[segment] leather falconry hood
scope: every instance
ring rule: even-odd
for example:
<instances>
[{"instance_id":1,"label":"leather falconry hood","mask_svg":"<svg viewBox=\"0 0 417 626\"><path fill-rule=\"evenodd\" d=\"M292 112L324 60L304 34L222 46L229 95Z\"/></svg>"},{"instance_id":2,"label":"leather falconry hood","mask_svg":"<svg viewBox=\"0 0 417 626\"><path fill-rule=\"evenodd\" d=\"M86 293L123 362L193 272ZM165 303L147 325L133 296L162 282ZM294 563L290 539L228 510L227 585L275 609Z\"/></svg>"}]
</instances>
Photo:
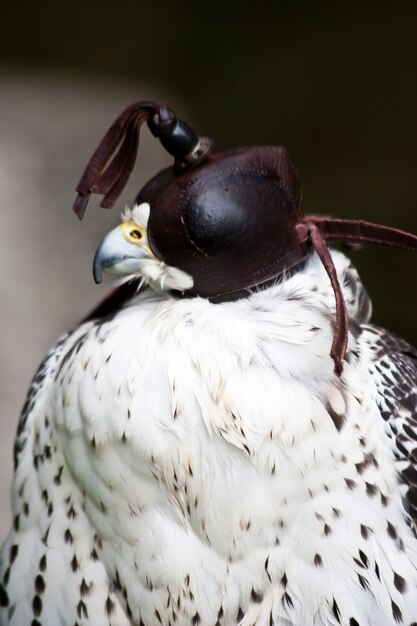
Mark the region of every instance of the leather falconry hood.
<instances>
[{"instance_id":1,"label":"leather falconry hood","mask_svg":"<svg viewBox=\"0 0 417 626\"><path fill-rule=\"evenodd\" d=\"M216 303L248 296L251 290L270 284L289 270L295 271L316 250L329 277L335 295L336 307L335 329L331 352L336 374L341 375L348 342L348 313L334 265L326 243L333 240L349 246L368 242L417 250L417 236L397 229L360 220L351 220L304 214L301 205L301 187L298 172L286 149L279 146L242 148L211 155L213 141L207 138L199 138L189 126L164 105L141 101L126 108L110 127L91 158L77 187L78 196L74 206L75 213L82 220L91 193L103 194L101 207L111 208L121 193L133 169L138 151L140 127L146 121L152 133L175 159L174 166L163 170L150 180L138 194L136 203L149 202L148 238L153 254L167 264L184 270L193 277L194 285L188 294L207 298Z\"/></svg>"}]
</instances>

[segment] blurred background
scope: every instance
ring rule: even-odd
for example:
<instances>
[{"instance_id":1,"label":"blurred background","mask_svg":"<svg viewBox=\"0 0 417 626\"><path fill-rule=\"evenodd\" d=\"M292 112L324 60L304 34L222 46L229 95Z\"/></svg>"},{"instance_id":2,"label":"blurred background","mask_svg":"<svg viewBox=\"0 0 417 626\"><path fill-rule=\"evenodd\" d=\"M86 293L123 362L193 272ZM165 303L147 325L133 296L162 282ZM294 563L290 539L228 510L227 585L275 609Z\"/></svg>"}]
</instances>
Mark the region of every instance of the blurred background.
<instances>
[{"instance_id":1,"label":"blurred background","mask_svg":"<svg viewBox=\"0 0 417 626\"><path fill-rule=\"evenodd\" d=\"M81 224L71 211L76 184L100 137L124 107L137 99L153 99L167 103L201 133L215 137L218 150L253 144L283 144L290 150L302 176L305 211L369 219L417 232L417 3L400 1L384 3L222 1L214 2L91 0L58 3L40 2L1 3L0 14L0 203L2 226L0 230L0 542L9 524L9 486L11 478L11 450L19 413L32 375L52 340L75 324L107 290L93 285L91 266L96 244L118 219L118 211L103 211L94 198ZM416 304L416 257L410 252L369 247L353 257L374 302L374 321L386 326L417 345ZM144 129L135 173L118 206L131 201L140 185L169 161L157 142Z\"/></svg>"}]
</instances>

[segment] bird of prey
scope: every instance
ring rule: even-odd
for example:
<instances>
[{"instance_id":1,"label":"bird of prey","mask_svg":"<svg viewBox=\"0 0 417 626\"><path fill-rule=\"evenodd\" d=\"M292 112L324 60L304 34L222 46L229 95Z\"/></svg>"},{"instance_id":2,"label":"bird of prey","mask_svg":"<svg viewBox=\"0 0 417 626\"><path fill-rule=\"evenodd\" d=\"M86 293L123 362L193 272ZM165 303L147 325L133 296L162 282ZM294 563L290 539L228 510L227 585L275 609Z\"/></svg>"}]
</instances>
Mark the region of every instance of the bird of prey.
<instances>
[{"instance_id":1,"label":"bird of prey","mask_svg":"<svg viewBox=\"0 0 417 626\"><path fill-rule=\"evenodd\" d=\"M112 126L94 154L79 185L76 212L82 217L90 192L104 193L103 206L113 205L134 165L140 125L145 121L175 159L175 166L156 175L123 213L122 222L100 243L94 262L94 276L99 283L103 270L118 276L121 283L76 329L57 339L34 377L18 427L12 497L13 525L0 552L0 624L14 626L417 626L417 351L395 335L370 323L371 302L354 267L343 253L327 249L326 240L352 245L368 241L417 249L417 236L375 224L302 214L299 176L284 147L248 148L211 155L212 141L198 136L168 108L144 101L126 109Z\"/></svg>"}]
</instances>

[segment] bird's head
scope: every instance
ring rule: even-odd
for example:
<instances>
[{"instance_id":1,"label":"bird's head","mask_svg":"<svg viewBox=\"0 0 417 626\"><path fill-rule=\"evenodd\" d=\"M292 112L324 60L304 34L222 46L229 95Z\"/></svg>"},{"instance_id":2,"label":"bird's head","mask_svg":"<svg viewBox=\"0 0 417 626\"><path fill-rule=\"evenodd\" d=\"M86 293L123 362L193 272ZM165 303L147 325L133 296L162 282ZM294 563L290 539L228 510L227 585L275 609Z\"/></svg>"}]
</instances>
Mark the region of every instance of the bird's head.
<instances>
[{"instance_id":1,"label":"bird's head","mask_svg":"<svg viewBox=\"0 0 417 626\"><path fill-rule=\"evenodd\" d=\"M191 276L177 268L168 265L154 255L149 244L147 227L150 213L150 205L145 202L134 205L133 209L127 208L122 212L122 222L103 239L96 252L93 264L93 272L95 283L101 283L103 270L109 274L122 278L126 277L139 278L142 283L150 285L158 289L174 289L184 291L193 288L193 280Z\"/></svg>"},{"instance_id":2,"label":"bird's head","mask_svg":"<svg viewBox=\"0 0 417 626\"><path fill-rule=\"evenodd\" d=\"M201 296L216 302L246 297L254 289L264 287L289 271L298 271L313 252L317 252L327 272L335 294L336 306L335 333L331 352L337 374L341 373L347 345L348 329L347 310L334 265L326 244L329 239L349 245L369 242L417 249L417 237L399 230L358 220L335 219L330 217L304 215L301 206L301 186L297 170L286 149L280 146L242 148L212 155L213 140L200 137L168 107L150 102L139 102L127 107L111 126L90 160L77 188L79 194L74 207L76 214L82 218L91 193L104 194L101 206L108 208L112 206L122 191L134 166L138 147L140 126L146 121L151 131L175 159L175 165L160 172L139 192L133 209L125 213L122 223L103 240L94 259L94 277L100 283L102 270L121 276L137 276L153 286L178 290L192 296Z\"/></svg>"},{"instance_id":3,"label":"bird's head","mask_svg":"<svg viewBox=\"0 0 417 626\"><path fill-rule=\"evenodd\" d=\"M256 147L233 150L207 157L198 167L186 168L179 174L171 167L161 171L142 188L136 198L134 208L123 213L123 222L106 237L98 249L94 263L94 275L96 282L100 282L102 270L118 276L136 275L154 287L176 289L191 295L198 295L215 301L232 300L279 276L307 258L310 252L306 241L300 241L295 226L302 219L301 202L301 189L297 171L286 149L280 147Z\"/></svg>"}]
</instances>

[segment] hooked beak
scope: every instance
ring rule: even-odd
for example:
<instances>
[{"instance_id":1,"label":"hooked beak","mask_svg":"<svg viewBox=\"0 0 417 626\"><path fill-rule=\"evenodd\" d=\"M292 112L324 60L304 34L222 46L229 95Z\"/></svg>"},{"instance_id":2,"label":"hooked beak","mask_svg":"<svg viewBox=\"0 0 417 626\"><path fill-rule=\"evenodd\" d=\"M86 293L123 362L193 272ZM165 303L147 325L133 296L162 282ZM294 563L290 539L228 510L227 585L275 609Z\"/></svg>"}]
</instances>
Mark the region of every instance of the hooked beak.
<instances>
[{"instance_id":1,"label":"hooked beak","mask_svg":"<svg viewBox=\"0 0 417 626\"><path fill-rule=\"evenodd\" d=\"M146 244L142 245L129 243L124 236L120 225L115 228L103 239L98 248L95 255L93 265L93 274L95 282L98 284L102 282L102 274L103 270L110 274L118 276L125 276L136 273L144 262L155 258Z\"/></svg>"}]
</instances>

